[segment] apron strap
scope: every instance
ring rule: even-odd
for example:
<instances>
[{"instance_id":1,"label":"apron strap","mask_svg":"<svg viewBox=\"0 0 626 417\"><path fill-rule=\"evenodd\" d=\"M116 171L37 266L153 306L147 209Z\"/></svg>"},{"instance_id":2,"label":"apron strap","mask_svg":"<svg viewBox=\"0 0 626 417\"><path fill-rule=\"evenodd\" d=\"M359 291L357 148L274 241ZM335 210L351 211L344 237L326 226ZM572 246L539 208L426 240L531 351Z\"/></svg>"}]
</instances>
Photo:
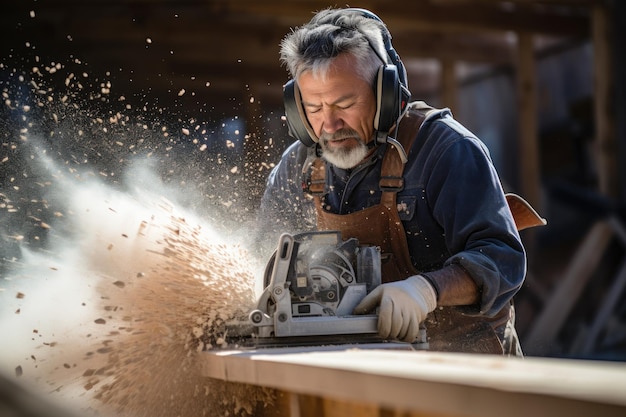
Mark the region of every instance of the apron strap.
<instances>
[{"instance_id":1,"label":"apron strap","mask_svg":"<svg viewBox=\"0 0 626 417\"><path fill-rule=\"evenodd\" d=\"M309 194L315 197L316 201L324 194L326 174L326 167L325 162L322 158L318 156L312 162L310 166L303 176L302 187L305 194Z\"/></svg>"},{"instance_id":2,"label":"apron strap","mask_svg":"<svg viewBox=\"0 0 626 417\"><path fill-rule=\"evenodd\" d=\"M405 114L400 121L395 130L397 142L403 147L404 152L408 155L411 148L416 138L420 127L430 112L436 110L421 101L412 103ZM383 192L397 192L402 190L404 186L403 172L405 164L400 155L402 150L397 149L395 144L389 143L390 149L385 153L381 169L381 177L379 183L380 188Z\"/></svg>"},{"instance_id":3,"label":"apron strap","mask_svg":"<svg viewBox=\"0 0 626 417\"><path fill-rule=\"evenodd\" d=\"M398 213L396 196L404 187L404 180L403 175L405 163L400 156L401 150L395 148L395 144L389 144L390 148L385 153L381 168L381 175L379 186L382 192L381 199L381 204L385 206L389 214L389 230L390 240L400 276L394 277L394 280L399 280L418 273L411 259L404 227ZM404 149L407 155L417 136L419 130L429 111L434 109L421 102L417 102L410 107L396 128L396 139Z\"/></svg>"}]
</instances>

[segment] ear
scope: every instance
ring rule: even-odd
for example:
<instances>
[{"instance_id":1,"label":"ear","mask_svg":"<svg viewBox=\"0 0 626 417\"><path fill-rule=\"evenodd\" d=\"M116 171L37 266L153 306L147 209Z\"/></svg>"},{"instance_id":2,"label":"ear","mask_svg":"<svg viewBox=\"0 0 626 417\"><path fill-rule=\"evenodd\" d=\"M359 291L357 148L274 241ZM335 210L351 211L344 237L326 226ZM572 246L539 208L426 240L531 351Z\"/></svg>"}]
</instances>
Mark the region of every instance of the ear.
<instances>
[{"instance_id":1,"label":"ear","mask_svg":"<svg viewBox=\"0 0 626 417\"><path fill-rule=\"evenodd\" d=\"M309 147L314 146L319 140L308 121L302 105L300 93L297 84L294 80L290 80L283 86L283 95L285 111L287 122L289 135L299 140L305 145Z\"/></svg>"}]
</instances>

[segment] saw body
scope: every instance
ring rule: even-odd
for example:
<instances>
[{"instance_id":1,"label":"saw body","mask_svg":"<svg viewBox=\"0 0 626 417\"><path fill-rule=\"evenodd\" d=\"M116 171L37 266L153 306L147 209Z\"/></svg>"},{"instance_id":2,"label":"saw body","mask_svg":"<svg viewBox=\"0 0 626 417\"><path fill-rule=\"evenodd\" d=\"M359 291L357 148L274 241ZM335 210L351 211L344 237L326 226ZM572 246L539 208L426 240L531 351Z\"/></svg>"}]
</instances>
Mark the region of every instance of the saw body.
<instances>
[{"instance_id":1,"label":"saw body","mask_svg":"<svg viewBox=\"0 0 626 417\"><path fill-rule=\"evenodd\" d=\"M352 314L353 309L372 289L381 284L381 257L379 248L372 246L361 246L355 238L343 241L339 231L305 233L297 235L284 234L280 237L276 251L267 266L264 277L264 289L255 308L248 316L256 346L282 346L336 344L395 344L422 350L428 347L424 328L415 343L390 342L380 339L377 334L378 314L360 315Z\"/></svg>"}]
</instances>

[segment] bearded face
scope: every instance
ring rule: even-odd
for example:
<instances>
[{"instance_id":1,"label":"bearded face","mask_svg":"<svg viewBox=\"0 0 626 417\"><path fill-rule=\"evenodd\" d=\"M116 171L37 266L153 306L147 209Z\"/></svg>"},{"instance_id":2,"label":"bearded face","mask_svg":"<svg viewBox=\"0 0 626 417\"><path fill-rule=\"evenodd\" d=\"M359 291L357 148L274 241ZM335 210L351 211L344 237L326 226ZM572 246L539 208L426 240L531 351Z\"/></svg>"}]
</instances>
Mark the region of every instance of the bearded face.
<instances>
[{"instance_id":1,"label":"bearded face","mask_svg":"<svg viewBox=\"0 0 626 417\"><path fill-rule=\"evenodd\" d=\"M376 102L374 92L370 83L357 76L355 69L357 64L355 56L347 54L337 56L323 76L310 72L304 72L298 79L298 85L304 110L308 121L318 138L325 159L332 164L344 169L352 168L360 163L369 152L367 144L374 139L373 123L376 110Z\"/></svg>"},{"instance_id":2,"label":"bearded face","mask_svg":"<svg viewBox=\"0 0 626 417\"><path fill-rule=\"evenodd\" d=\"M351 169L360 163L367 155L369 151L365 141L359 135L356 131L350 128L344 128L332 133L322 132L319 141L322 151L322 157L330 163L342 169Z\"/></svg>"}]
</instances>

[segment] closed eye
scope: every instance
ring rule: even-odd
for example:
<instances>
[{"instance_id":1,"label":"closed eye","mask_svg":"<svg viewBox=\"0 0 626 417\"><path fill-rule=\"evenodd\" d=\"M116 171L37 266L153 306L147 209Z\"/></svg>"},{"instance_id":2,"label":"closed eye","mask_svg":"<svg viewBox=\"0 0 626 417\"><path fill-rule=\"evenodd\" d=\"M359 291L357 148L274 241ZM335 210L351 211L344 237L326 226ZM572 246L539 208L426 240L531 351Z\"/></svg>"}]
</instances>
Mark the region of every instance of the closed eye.
<instances>
[{"instance_id":1,"label":"closed eye","mask_svg":"<svg viewBox=\"0 0 626 417\"><path fill-rule=\"evenodd\" d=\"M322 107L321 106L309 105L305 105L306 111L311 114L316 113L320 111Z\"/></svg>"}]
</instances>

